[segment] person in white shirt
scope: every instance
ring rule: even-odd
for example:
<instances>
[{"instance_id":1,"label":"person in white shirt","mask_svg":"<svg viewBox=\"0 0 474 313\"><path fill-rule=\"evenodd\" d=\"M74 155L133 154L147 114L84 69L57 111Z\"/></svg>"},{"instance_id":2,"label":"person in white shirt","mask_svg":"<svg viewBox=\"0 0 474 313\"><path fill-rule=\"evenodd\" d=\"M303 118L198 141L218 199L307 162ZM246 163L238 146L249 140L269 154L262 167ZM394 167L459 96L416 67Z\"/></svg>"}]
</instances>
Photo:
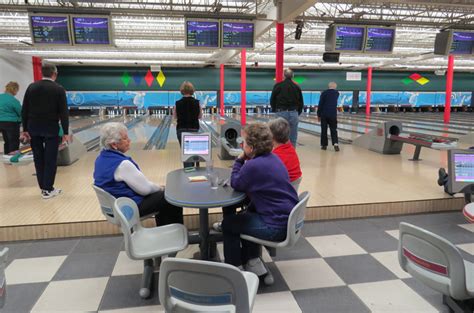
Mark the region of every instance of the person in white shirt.
<instances>
[{"instance_id":1,"label":"person in white shirt","mask_svg":"<svg viewBox=\"0 0 474 313\"><path fill-rule=\"evenodd\" d=\"M146 176L142 173L138 165L133 161L131 157L124 155L130 148L130 142L126 126L121 123L112 122L104 125L101 130L100 142L103 149L101 151L95 162L94 177L94 185L98 186L117 198L122 197L127 197L133 199L137 204L141 216L145 216L154 213L157 226L165 225L175 223L183 223L182 208L173 205L167 202L164 196L164 186L160 186L148 180Z\"/></svg>"}]
</instances>

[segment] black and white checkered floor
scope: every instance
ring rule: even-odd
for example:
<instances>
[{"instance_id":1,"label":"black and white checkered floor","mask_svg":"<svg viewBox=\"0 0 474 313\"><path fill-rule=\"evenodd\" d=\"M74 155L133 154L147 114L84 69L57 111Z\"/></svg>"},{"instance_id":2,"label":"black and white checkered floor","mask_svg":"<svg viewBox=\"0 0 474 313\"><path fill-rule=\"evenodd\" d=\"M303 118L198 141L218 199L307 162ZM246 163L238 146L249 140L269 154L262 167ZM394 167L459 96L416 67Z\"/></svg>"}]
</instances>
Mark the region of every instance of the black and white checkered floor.
<instances>
[{"instance_id":1,"label":"black and white checkered floor","mask_svg":"<svg viewBox=\"0 0 474 313\"><path fill-rule=\"evenodd\" d=\"M458 246L467 260L474 262L474 224L467 224L460 212L418 215L305 223L303 235L296 247L289 250L279 250L276 257L263 256L275 275L275 284L269 287L261 284L253 312L321 312L325 313L360 312L448 312L441 302L441 295L424 286L402 271L398 264L397 253L398 223L402 221L413 223L443 236ZM122 236L107 237L36 241L5 244L10 250L6 271L8 286L6 305L2 312L163 312L155 289L153 299L141 300L138 295L143 263L129 260L124 251ZM177 257L191 257L197 250L197 246L192 246L179 253Z\"/></svg>"}]
</instances>

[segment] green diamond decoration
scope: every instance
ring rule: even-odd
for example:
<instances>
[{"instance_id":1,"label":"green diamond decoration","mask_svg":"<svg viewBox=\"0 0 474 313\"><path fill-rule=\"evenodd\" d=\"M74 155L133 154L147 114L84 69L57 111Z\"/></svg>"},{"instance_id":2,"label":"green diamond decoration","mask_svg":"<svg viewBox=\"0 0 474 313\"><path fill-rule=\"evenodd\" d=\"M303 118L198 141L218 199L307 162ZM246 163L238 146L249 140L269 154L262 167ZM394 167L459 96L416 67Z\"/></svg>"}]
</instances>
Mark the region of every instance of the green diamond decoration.
<instances>
[{"instance_id":1,"label":"green diamond decoration","mask_svg":"<svg viewBox=\"0 0 474 313\"><path fill-rule=\"evenodd\" d=\"M300 84L304 82L305 80L306 82L306 78L302 76L295 76L293 80L297 83Z\"/></svg>"},{"instance_id":2,"label":"green diamond decoration","mask_svg":"<svg viewBox=\"0 0 474 313\"><path fill-rule=\"evenodd\" d=\"M123 83L125 86L126 87L127 87L131 80L131 77L127 71L125 71L122 76L121 79Z\"/></svg>"},{"instance_id":3,"label":"green diamond decoration","mask_svg":"<svg viewBox=\"0 0 474 313\"><path fill-rule=\"evenodd\" d=\"M401 80L403 84L408 85L414 82L413 81L412 79L407 77L408 78L405 78Z\"/></svg>"}]
</instances>

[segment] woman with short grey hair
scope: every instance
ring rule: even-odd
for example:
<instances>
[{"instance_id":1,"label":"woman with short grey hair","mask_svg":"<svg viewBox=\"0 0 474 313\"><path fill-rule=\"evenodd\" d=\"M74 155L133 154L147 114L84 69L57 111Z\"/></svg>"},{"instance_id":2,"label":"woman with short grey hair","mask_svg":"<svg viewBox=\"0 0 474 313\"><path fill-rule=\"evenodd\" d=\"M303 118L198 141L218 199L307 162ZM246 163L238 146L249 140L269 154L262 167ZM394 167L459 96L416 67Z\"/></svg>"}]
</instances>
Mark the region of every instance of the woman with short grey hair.
<instances>
[{"instance_id":1,"label":"woman with short grey hair","mask_svg":"<svg viewBox=\"0 0 474 313\"><path fill-rule=\"evenodd\" d=\"M116 198L123 197L131 198L137 205L139 210L140 216L145 216L154 214L157 226L165 225L175 223L183 223L182 208L173 205L167 202L164 196L164 186L160 186L148 180L131 157L124 155L130 148L130 141L128 134L127 127L121 123L112 122L106 124L101 128L100 135L100 143L103 148L100 153L95 162L95 166L93 175L94 179L94 185L105 190Z\"/></svg>"},{"instance_id":2,"label":"woman with short grey hair","mask_svg":"<svg viewBox=\"0 0 474 313\"><path fill-rule=\"evenodd\" d=\"M113 122L109 122L111 123L106 123L100 130L100 144L102 148L107 149L112 149L112 148L111 144L115 144L119 143L122 138L122 133L126 133L127 132L127 128L123 123Z\"/></svg>"}]
</instances>

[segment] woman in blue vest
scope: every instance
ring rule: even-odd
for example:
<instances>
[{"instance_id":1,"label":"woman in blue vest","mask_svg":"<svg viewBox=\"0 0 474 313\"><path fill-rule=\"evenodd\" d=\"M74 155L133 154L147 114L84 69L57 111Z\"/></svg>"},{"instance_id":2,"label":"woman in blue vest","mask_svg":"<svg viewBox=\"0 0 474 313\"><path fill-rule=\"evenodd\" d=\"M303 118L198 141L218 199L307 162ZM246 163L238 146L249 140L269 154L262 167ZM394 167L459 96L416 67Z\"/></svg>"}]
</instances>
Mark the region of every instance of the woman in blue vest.
<instances>
[{"instance_id":1,"label":"woman in blue vest","mask_svg":"<svg viewBox=\"0 0 474 313\"><path fill-rule=\"evenodd\" d=\"M5 93L0 94L0 131L2 134L4 142L4 155L19 149L20 137L21 109L21 104L15 97L19 90L19 84L15 82L9 82L5 88Z\"/></svg>"},{"instance_id":2,"label":"woman in blue vest","mask_svg":"<svg viewBox=\"0 0 474 313\"><path fill-rule=\"evenodd\" d=\"M140 216L145 216L154 213L157 226L165 225L175 223L183 223L182 208L173 205L167 202L164 196L164 186L159 186L147 179L138 166L131 158L124 154L130 149L130 141L126 126L121 123L112 122L104 125L101 130L100 142L103 149L100 153L95 162L94 177L94 185L98 186L117 198L122 197L127 197L132 199L136 202L139 209Z\"/></svg>"}]
</instances>

